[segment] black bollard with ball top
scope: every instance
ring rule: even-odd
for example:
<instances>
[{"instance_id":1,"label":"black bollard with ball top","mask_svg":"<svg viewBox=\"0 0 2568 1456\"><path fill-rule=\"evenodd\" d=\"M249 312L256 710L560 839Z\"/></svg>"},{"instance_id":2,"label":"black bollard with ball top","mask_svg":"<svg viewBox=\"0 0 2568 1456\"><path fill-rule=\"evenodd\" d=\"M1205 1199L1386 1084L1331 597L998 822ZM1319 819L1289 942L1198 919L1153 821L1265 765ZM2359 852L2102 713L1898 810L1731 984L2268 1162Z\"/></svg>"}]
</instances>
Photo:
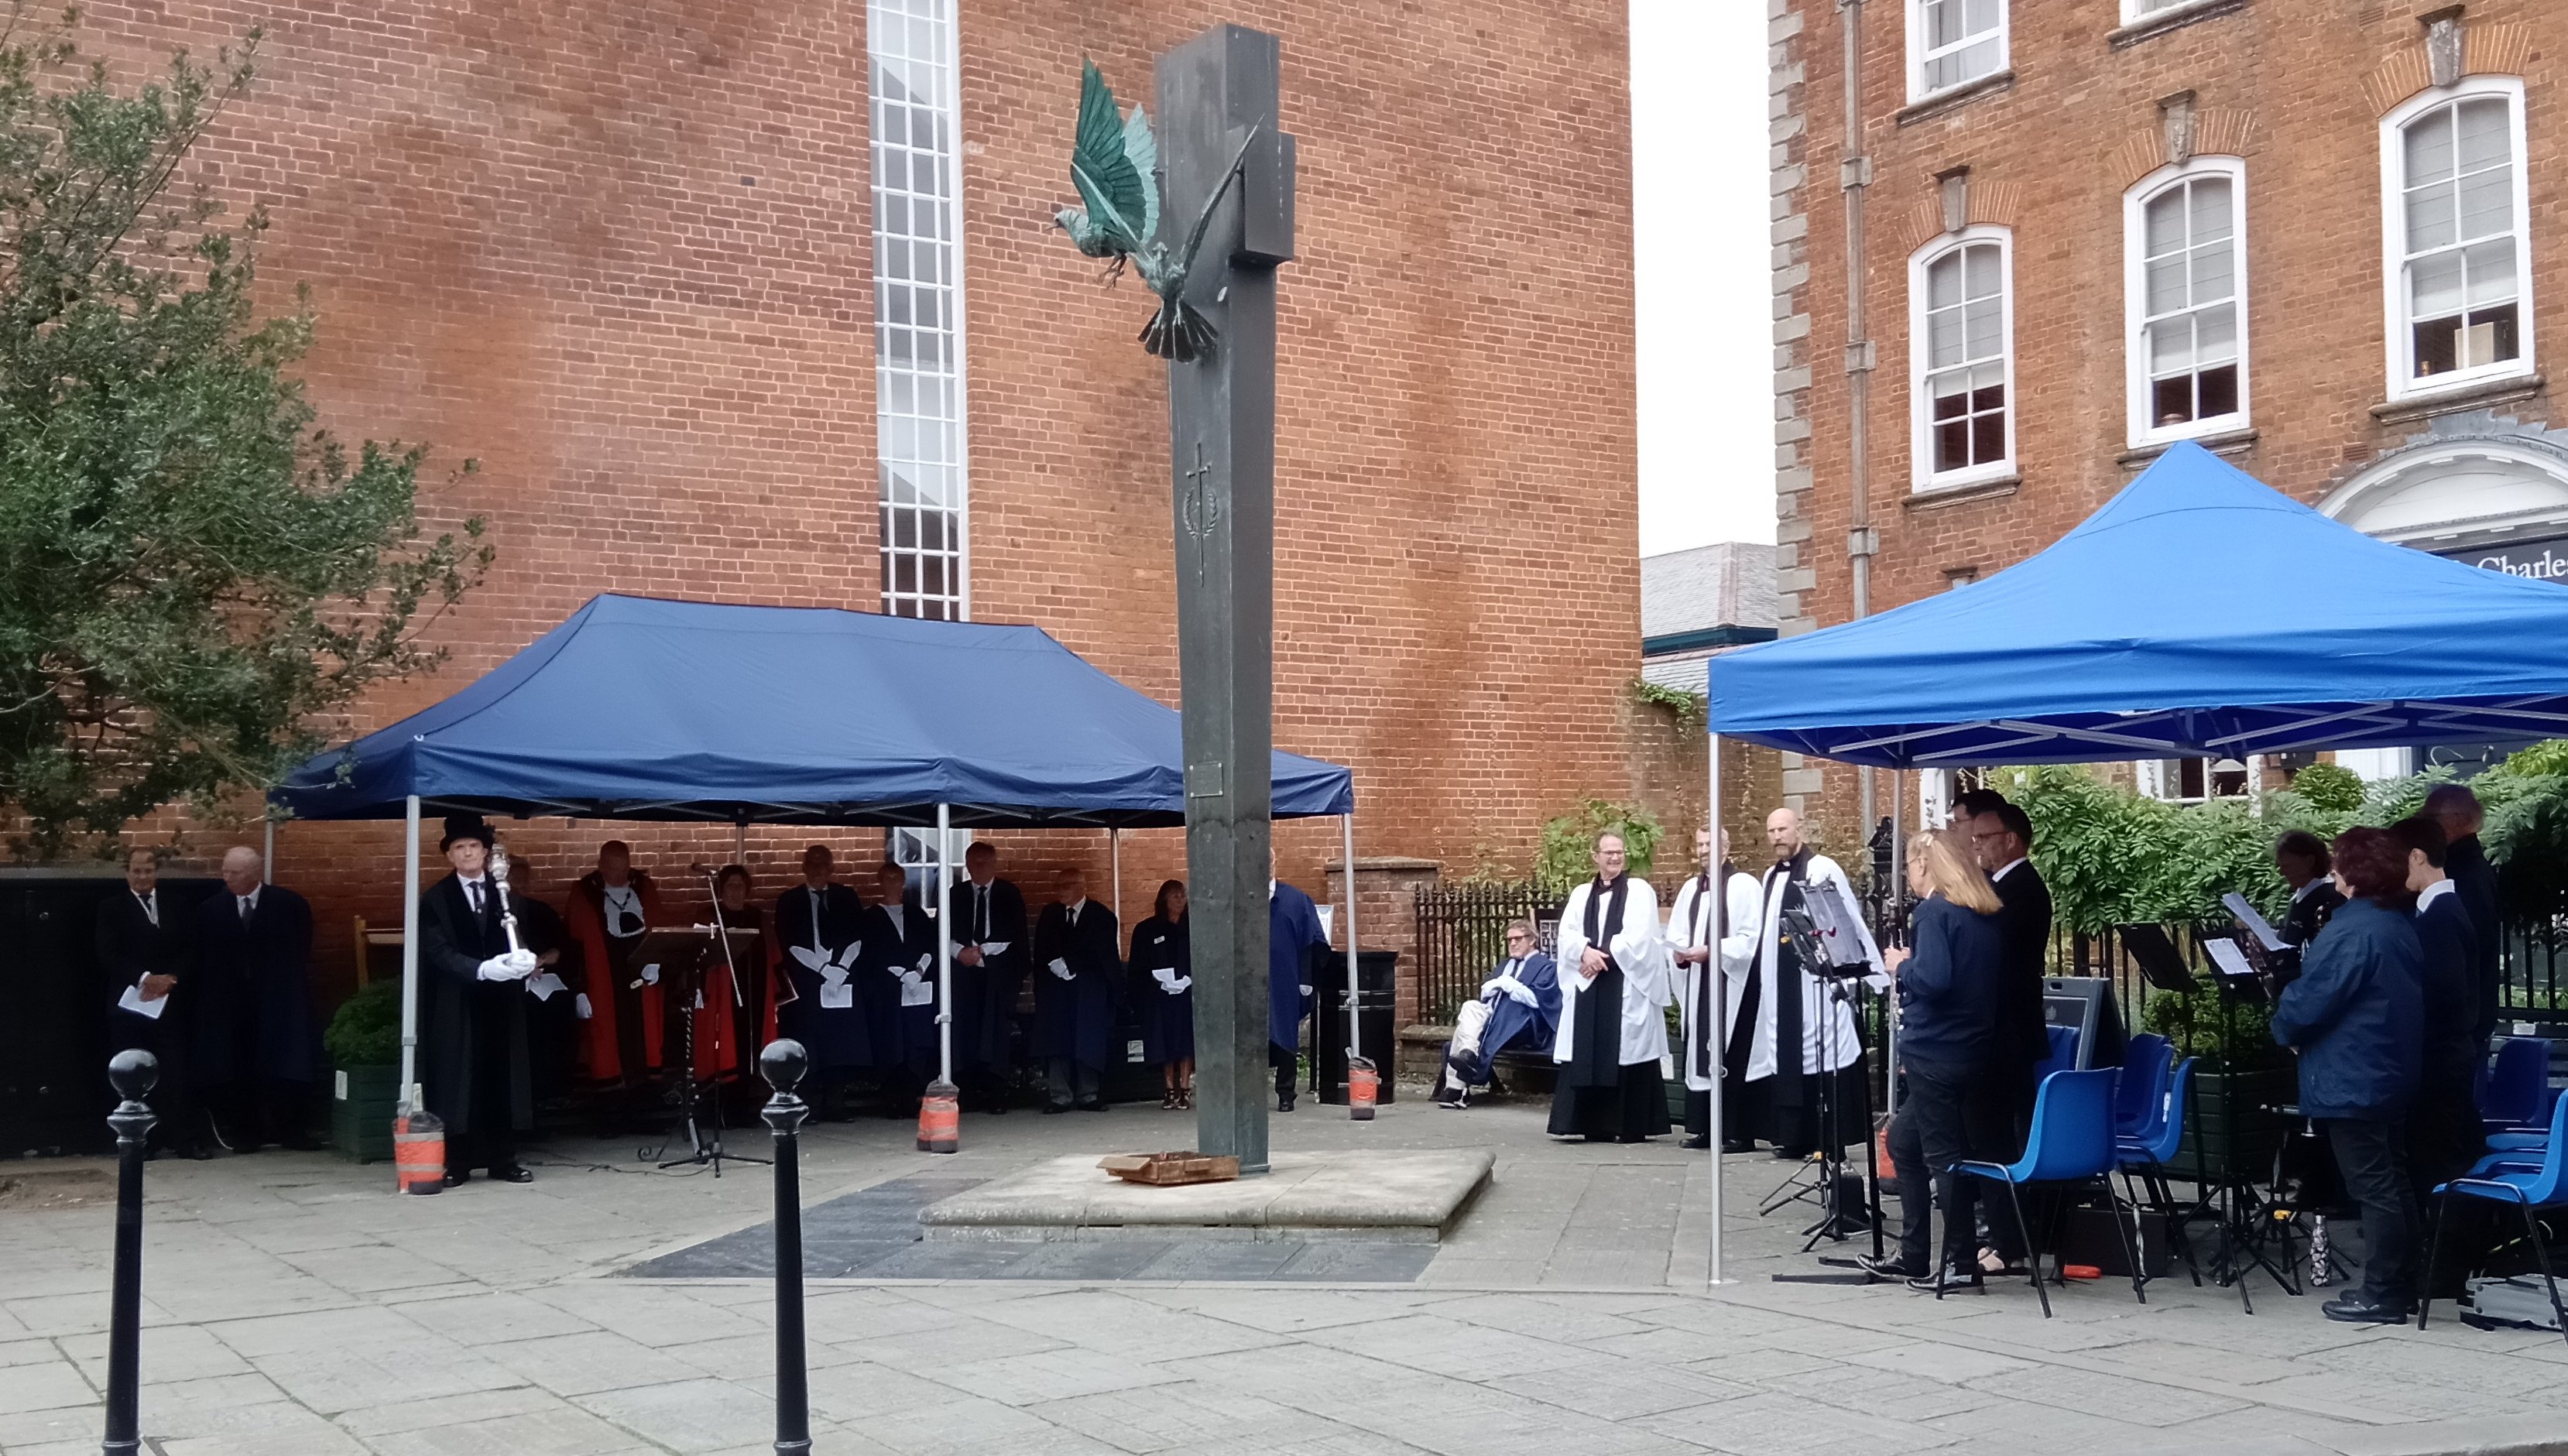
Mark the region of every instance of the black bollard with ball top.
<instances>
[{"instance_id":1,"label":"black bollard with ball top","mask_svg":"<svg viewBox=\"0 0 2568 1456\"><path fill-rule=\"evenodd\" d=\"M106 1426L103 1450L106 1456L137 1456L141 1445L139 1434L139 1336L142 1266L143 1180L148 1137L158 1118L145 1100L157 1084L160 1068L157 1058L147 1051L131 1049L116 1054L109 1066L110 1080L122 1100L108 1120L119 1141L120 1169L111 1310Z\"/></svg>"},{"instance_id":2,"label":"black bollard with ball top","mask_svg":"<svg viewBox=\"0 0 2568 1456\"><path fill-rule=\"evenodd\" d=\"M800 1042L789 1038L768 1043L760 1056L761 1070L773 1093L760 1114L773 1131L775 1186L775 1261L777 1343L777 1436L773 1447L778 1456L806 1456L811 1448L808 1425L802 1287L802 1260L799 1186L799 1129L810 1111L794 1090L807 1073L808 1053Z\"/></svg>"}]
</instances>

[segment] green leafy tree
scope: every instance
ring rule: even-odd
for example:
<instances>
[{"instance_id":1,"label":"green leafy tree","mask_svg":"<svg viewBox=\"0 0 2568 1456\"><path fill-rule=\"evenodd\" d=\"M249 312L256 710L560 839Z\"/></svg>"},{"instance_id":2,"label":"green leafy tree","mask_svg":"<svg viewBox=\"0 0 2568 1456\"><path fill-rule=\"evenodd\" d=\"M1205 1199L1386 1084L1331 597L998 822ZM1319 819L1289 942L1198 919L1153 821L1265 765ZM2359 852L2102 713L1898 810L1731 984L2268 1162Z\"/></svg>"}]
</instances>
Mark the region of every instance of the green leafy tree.
<instances>
[{"instance_id":1,"label":"green leafy tree","mask_svg":"<svg viewBox=\"0 0 2568 1456\"><path fill-rule=\"evenodd\" d=\"M1594 838L1610 830L1624 836L1629 874L1647 878L1663 829L1654 816L1638 805L1590 798L1575 810L1545 822L1535 868L1536 879L1546 886L1567 887L1594 877L1592 854Z\"/></svg>"},{"instance_id":2,"label":"green leafy tree","mask_svg":"<svg viewBox=\"0 0 2568 1456\"><path fill-rule=\"evenodd\" d=\"M370 684L435 666L418 634L487 569L480 522L424 542L414 503L423 446L366 442L353 453L321 428L291 369L312 344L316 316L301 289L290 312L262 318L254 298L256 252L268 218L256 209L231 228L206 190L180 181L190 151L252 80L257 34L207 68L178 53L160 82L126 90L75 52L70 14L51 20L19 0L0 27L0 803L24 824L20 851L46 858L172 801L211 810L274 779L321 743L321 726Z\"/></svg>"},{"instance_id":3,"label":"green leafy tree","mask_svg":"<svg viewBox=\"0 0 2568 1456\"><path fill-rule=\"evenodd\" d=\"M2365 785L2361 776L2337 763L2318 762L2304 766L2291 779L2291 789L2318 809L2332 811L2351 811L2360 808L2365 796Z\"/></svg>"}]
</instances>

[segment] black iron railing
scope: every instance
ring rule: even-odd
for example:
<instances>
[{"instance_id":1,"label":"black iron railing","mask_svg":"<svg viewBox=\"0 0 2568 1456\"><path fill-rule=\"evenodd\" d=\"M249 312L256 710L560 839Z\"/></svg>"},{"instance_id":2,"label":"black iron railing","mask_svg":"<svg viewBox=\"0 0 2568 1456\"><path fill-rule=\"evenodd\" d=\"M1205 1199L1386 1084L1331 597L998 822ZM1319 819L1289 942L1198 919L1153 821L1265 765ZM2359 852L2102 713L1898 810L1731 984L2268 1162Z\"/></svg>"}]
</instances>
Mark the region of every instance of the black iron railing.
<instances>
[{"instance_id":1,"label":"black iron railing","mask_svg":"<svg viewBox=\"0 0 2568 1456\"><path fill-rule=\"evenodd\" d=\"M1491 969L1506 958L1505 927L1515 919L1531 919L1546 952L1554 946L1563 896L1533 882L1470 882L1420 886L1416 892L1417 947L1420 981L1419 1020L1431 1024L1449 1024L1456 1008L1473 998Z\"/></svg>"}]
</instances>

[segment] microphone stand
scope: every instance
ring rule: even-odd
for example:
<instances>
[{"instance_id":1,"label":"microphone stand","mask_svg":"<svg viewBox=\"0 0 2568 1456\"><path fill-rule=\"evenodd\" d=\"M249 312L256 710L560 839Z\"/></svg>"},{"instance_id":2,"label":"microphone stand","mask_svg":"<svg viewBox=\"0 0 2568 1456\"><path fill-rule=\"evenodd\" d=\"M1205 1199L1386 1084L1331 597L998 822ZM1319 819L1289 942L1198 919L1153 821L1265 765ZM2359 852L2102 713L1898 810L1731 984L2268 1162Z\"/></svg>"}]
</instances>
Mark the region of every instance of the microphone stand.
<instances>
[{"instance_id":1,"label":"microphone stand","mask_svg":"<svg viewBox=\"0 0 2568 1456\"><path fill-rule=\"evenodd\" d=\"M711 956L705 956L692 974L693 995L681 1000L680 1012L682 1017L680 1098L681 1121L691 1145L691 1154L657 1164L663 1170L684 1166L710 1166L716 1179L721 1178L723 1161L766 1165L771 1159L727 1153L722 1135L725 1128L719 1091L711 1096L711 1128L699 1123L699 1096L693 1056L696 1014L702 1009L704 972ZM718 873L698 862L690 868L705 875L712 906L712 926L703 927L721 947L735 1013L746 1005L720 897ZM713 1044L718 1072L723 1048L722 1016L714 1017Z\"/></svg>"}]
</instances>

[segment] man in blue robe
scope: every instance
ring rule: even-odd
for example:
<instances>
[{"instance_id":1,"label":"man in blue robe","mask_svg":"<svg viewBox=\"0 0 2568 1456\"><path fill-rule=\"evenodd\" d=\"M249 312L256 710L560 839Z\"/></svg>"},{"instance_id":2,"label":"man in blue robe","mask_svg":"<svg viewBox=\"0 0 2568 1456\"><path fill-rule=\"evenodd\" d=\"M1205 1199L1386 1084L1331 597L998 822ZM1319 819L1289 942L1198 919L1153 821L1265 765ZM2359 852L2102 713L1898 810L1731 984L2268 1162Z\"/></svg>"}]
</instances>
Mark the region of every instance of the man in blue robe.
<instances>
[{"instance_id":1,"label":"man in blue robe","mask_svg":"<svg viewBox=\"0 0 2568 1456\"><path fill-rule=\"evenodd\" d=\"M1327 946L1327 936L1312 898L1294 886L1270 878L1270 967L1269 1061L1275 1072L1279 1111L1295 1111L1297 1058L1301 1039L1301 1022L1312 1011L1315 989L1310 980L1312 950Z\"/></svg>"},{"instance_id":2,"label":"man in blue robe","mask_svg":"<svg viewBox=\"0 0 2568 1456\"><path fill-rule=\"evenodd\" d=\"M1044 908L1034 933L1035 995L1034 1056L1046 1066L1048 1115L1072 1110L1105 1111L1101 1090L1117 1017L1117 985L1121 978L1120 931L1113 909L1087 899L1084 872L1075 867L1061 869L1056 879L1056 903Z\"/></svg>"},{"instance_id":3,"label":"man in blue robe","mask_svg":"<svg viewBox=\"0 0 2568 1456\"><path fill-rule=\"evenodd\" d=\"M1468 1106L1468 1088L1490 1081L1492 1060L1499 1051L1518 1042L1546 1051L1555 1037L1560 1001L1554 961L1540 950L1532 922L1520 920L1509 923L1505 936L1508 959L1496 967L1473 1001L1457 1009L1455 1034L1446 1047L1435 1097L1439 1105L1455 1108Z\"/></svg>"}]
</instances>

